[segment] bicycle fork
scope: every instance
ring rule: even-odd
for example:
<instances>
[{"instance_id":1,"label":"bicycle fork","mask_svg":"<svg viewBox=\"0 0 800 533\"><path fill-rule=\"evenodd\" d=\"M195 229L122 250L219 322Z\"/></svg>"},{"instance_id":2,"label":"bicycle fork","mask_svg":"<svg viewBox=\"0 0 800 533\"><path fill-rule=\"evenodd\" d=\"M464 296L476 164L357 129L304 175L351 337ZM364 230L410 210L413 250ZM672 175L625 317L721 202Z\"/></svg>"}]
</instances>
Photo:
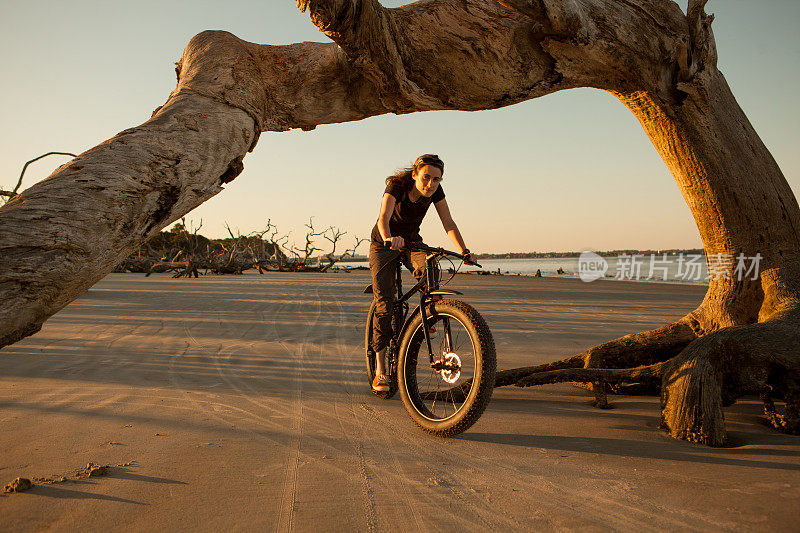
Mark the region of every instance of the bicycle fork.
<instances>
[{"instance_id":1,"label":"bicycle fork","mask_svg":"<svg viewBox=\"0 0 800 533\"><path fill-rule=\"evenodd\" d=\"M424 334L425 339L428 350L430 364L432 368L438 372L443 368L445 356L452 352L452 335L450 325L450 321L448 317L442 317L442 325L444 332L445 340L443 348L443 353L437 358L434 354L431 338L431 329L426 312L426 299L425 295L421 295L420 311Z\"/></svg>"}]
</instances>

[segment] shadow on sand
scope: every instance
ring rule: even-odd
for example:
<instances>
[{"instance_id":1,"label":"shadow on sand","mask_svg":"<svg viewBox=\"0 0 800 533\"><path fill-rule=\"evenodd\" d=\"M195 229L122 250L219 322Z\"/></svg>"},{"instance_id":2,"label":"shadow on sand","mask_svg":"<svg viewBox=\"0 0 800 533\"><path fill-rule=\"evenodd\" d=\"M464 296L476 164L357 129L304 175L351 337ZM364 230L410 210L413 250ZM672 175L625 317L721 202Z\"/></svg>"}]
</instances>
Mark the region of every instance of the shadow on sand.
<instances>
[{"instance_id":1,"label":"shadow on sand","mask_svg":"<svg viewBox=\"0 0 800 533\"><path fill-rule=\"evenodd\" d=\"M798 452L789 450L749 448L744 449L722 448L706 448L685 443L670 439L662 443L612 438L533 435L502 433L467 433L457 437L463 440L580 453L589 453L659 460L675 461L785 470L800 470L800 465L773 461L743 459L732 456L745 454L795 457L799 456ZM794 441L772 444L798 444Z\"/></svg>"}]
</instances>

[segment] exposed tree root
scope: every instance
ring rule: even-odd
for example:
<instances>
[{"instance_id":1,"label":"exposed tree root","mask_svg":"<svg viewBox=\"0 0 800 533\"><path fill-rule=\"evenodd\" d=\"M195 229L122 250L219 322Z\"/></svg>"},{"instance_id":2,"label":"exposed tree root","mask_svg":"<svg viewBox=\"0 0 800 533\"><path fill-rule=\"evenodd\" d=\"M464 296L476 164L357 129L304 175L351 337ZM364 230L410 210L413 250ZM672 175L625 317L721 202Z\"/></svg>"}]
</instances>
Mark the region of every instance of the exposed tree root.
<instances>
[{"instance_id":1,"label":"exposed tree root","mask_svg":"<svg viewBox=\"0 0 800 533\"><path fill-rule=\"evenodd\" d=\"M678 321L653 330L628 335L592 348L585 352L585 368L622 368L636 366L643 366L666 360L676 355L684 348L702 334L702 329L693 314L688 314ZM602 383L597 381L592 382L591 389L594 395L593 406L603 409L610 408L607 396L608 380Z\"/></svg>"},{"instance_id":2,"label":"exposed tree root","mask_svg":"<svg viewBox=\"0 0 800 533\"><path fill-rule=\"evenodd\" d=\"M526 376L515 383L516 387L525 387L565 382L585 382L590 381L594 382L613 383L635 382L653 380L660 380L664 369L668 362L661 362L651 365L621 369L579 368L566 369L541 372Z\"/></svg>"},{"instance_id":3,"label":"exposed tree root","mask_svg":"<svg viewBox=\"0 0 800 533\"><path fill-rule=\"evenodd\" d=\"M794 435L800 435L800 392L795 382L791 394L785 395L786 405L784 413L778 412L773 400L770 386L762 395L761 398L764 403L764 411L768 424L773 428L781 432Z\"/></svg>"},{"instance_id":4,"label":"exposed tree root","mask_svg":"<svg viewBox=\"0 0 800 533\"><path fill-rule=\"evenodd\" d=\"M744 394L761 393L768 419L773 426L782 431L794 434L800 433L800 334L797 319L785 317L762 323L728 327L696 339L677 355L669 360L649 365L623 369L572 368L539 372L520 379L514 385L522 387L572 381L579 382L611 383L642 382L661 379L662 401L662 426L672 437L713 446L723 446L726 441L723 407L732 403ZM786 400L786 414L778 414L771 399L772 392Z\"/></svg>"},{"instance_id":5,"label":"exposed tree root","mask_svg":"<svg viewBox=\"0 0 800 533\"><path fill-rule=\"evenodd\" d=\"M497 372L495 379L495 387L500 387L514 384L526 376L540 372L550 371L571 368L579 368L585 365L585 352L554 362L541 364L533 366L516 368Z\"/></svg>"},{"instance_id":6,"label":"exposed tree root","mask_svg":"<svg viewBox=\"0 0 800 533\"><path fill-rule=\"evenodd\" d=\"M524 384L527 377L546 372L558 371L562 369L593 368L621 368L650 365L654 363L667 360L676 355L703 332L698 320L691 313L675 322L652 330L627 335L593 347L576 355L555 362L497 372L495 387L511 385L531 386ZM564 381L592 381L592 390L595 396L594 405L599 408L609 408L605 384L613 381L607 380L602 384L591 379L573 379ZM624 383L638 380L628 379L614 383ZM463 393L465 384L459 387Z\"/></svg>"},{"instance_id":7,"label":"exposed tree root","mask_svg":"<svg viewBox=\"0 0 800 533\"><path fill-rule=\"evenodd\" d=\"M715 446L723 446L726 441L722 400L722 384L715 366L706 354L709 353L702 347L703 343L698 343L699 348L689 348L677 358L670 361L663 375L661 400L662 408L661 426L675 438Z\"/></svg>"}]
</instances>

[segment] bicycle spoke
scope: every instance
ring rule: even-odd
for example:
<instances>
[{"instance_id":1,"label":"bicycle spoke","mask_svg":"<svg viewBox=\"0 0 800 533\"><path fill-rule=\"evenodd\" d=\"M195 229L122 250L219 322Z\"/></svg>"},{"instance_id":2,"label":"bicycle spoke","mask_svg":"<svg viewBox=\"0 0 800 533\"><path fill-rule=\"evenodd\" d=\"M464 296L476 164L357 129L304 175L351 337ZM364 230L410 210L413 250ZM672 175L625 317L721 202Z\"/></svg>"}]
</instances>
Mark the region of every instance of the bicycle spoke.
<instances>
[{"instance_id":1,"label":"bicycle spoke","mask_svg":"<svg viewBox=\"0 0 800 533\"><path fill-rule=\"evenodd\" d=\"M433 339L434 362L440 365L438 371L431 367L424 338L424 332L421 325L415 335L416 341L412 349L417 354L415 367L418 396L429 416L436 420L444 420L456 415L462 407L470 391L463 392L457 391L458 385L474 378L475 364L471 338L462 323L452 317L443 315L433 315L427 325L434 328L438 338ZM451 384L450 378L455 378Z\"/></svg>"},{"instance_id":2,"label":"bicycle spoke","mask_svg":"<svg viewBox=\"0 0 800 533\"><path fill-rule=\"evenodd\" d=\"M438 399L440 382L438 379L436 382L436 390L435 392L433 404L431 409L435 416L435 408L437 397Z\"/></svg>"},{"instance_id":3,"label":"bicycle spoke","mask_svg":"<svg viewBox=\"0 0 800 533\"><path fill-rule=\"evenodd\" d=\"M430 391L431 387L431 381L436 374L431 370L432 371L428 373L428 379L425 386L426 390Z\"/></svg>"},{"instance_id":4,"label":"bicycle spoke","mask_svg":"<svg viewBox=\"0 0 800 533\"><path fill-rule=\"evenodd\" d=\"M444 344L443 351L447 352L451 352L453 348L452 336L449 318L444 318L442 319L444 330L444 338L443 340Z\"/></svg>"}]
</instances>

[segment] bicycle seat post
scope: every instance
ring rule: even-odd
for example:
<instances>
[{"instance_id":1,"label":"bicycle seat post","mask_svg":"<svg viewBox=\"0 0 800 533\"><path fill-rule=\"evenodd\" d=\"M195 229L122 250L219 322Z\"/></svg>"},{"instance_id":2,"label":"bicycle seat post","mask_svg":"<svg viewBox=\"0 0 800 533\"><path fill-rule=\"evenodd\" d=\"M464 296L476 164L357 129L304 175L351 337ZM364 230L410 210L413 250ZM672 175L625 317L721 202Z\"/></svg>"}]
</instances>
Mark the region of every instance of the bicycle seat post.
<instances>
[{"instance_id":1,"label":"bicycle seat post","mask_svg":"<svg viewBox=\"0 0 800 533\"><path fill-rule=\"evenodd\" d=\"M437 258L431 254L426 260L427 293L439 288L438 284L437 273Z\"/></svg>"}]
</instances>

